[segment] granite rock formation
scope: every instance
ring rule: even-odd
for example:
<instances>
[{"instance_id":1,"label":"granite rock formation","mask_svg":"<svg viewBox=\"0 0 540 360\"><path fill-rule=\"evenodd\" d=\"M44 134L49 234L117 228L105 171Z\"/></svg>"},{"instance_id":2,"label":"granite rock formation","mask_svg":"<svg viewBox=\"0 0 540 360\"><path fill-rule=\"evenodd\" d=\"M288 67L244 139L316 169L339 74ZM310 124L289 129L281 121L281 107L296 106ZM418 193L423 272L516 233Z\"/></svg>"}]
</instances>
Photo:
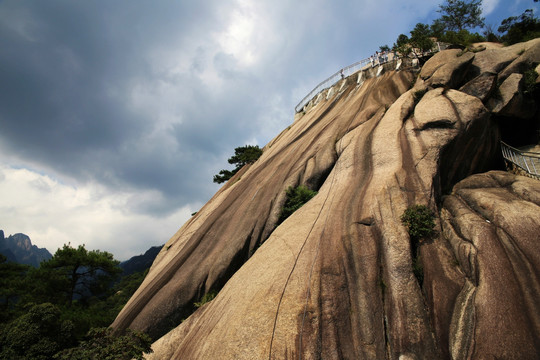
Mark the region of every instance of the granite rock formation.
<instances>
[{"instance_id":1,"label":"granite rock formation","mask_svg":"<svg viewBox=\"0 0 540 360\"><path fill-rule=\"evenodd\" d=\"M218 191L212 199L166 243L145 280L112 325L116 330L131 328L147 332L157 340L148 359L462 359L534 358L540 351L540 197L540 181L496 170L504 169L498 143L502 139L516 146L538 141L539 115L534 97L524 91L519 75L540 63L540 39L506 48L493 47L476 53L449 50L436 54L418 71L388 72L357 85L355 76L340 81L323 99L296 116L294 123L266 145L259 161L242 169ZM436 213L436 235L414 245L399 218L413 204L424 204ZM299 185L318 190L318 194L278 226L277 221L287 187ZM215 299L197 309L193 304L209 292L217 292ZM421 264L423 279L412 269ZM532 106L527 109L512 105L519 102Z\"/></svg>"}]
</instances>

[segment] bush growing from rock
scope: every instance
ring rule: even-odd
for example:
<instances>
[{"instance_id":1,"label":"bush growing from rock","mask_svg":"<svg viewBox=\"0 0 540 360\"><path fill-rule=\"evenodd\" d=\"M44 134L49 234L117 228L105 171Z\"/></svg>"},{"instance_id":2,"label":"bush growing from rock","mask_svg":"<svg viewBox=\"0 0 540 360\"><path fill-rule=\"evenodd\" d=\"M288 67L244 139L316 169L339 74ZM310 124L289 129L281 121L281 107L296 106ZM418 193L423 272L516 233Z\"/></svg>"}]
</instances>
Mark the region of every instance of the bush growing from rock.
<instances>
[{"instance_id":1,"label":"bush growing from rock","mask_svg":"<svg viewBox=\"0 0 540 360\"><path fill-rule=\"evenodd\" d=\"M210 291L203 296L199 302L195 302L194 305L197 309L198 308L211 301L217 296L217 291Z\"/></svg>"},{"instance_id":2,"label":"bush growing from rock","mask_svg":"<svg viewBox=\"0 0 540 360\"><path fill-rule=\"evenodd\" d=\"M286 200L284 205L281 211L278 223L281 223L293 213L306 203L317 194L317 191L313 191L302 185L294 188L290 186L286 191Z\"/></svg>"},{"instance_id":3,"label":"bush growing from rock","mask_svg":"<svg viewBox=\"0 0 540 360\"><path fill-rule=\"evenodd\" d=\"M401 218L402 223L407 227L411 242L412 270L420 285L422 285L424 276L423 273L423 265L419 255L418 248L421 240L433 236L434 232L435 222L434 223L435 216L431 210L424 205L415 205L406 209Z\"/></svg>"},{"instance_id":4,"label":"bush growing from rock","mask_svg":"<svg viewBox=\"0 0 540 360\"><path fill-rule=\"evenodd\" d=\"M435 216L431 210L424 205L414 205L414 206L407 208L401 217L401 221L407 228L412 241L413 240L418 241L423 238L427 238L433 235L434 232L435 222L434 223Z\"/></svg>"},{"instance_id":5,"label":"bush growing from rock","mask_svg":"<svg viewBox=\"0 0 540 360\"><path fill-rule=\"evenodd\" d=\"M532 94L537 86L536 81L538 74L534 68L532 68L524 72L524 79L523 77L524 85L524 93L528 94Z\"/></svg>"}]
</instances>

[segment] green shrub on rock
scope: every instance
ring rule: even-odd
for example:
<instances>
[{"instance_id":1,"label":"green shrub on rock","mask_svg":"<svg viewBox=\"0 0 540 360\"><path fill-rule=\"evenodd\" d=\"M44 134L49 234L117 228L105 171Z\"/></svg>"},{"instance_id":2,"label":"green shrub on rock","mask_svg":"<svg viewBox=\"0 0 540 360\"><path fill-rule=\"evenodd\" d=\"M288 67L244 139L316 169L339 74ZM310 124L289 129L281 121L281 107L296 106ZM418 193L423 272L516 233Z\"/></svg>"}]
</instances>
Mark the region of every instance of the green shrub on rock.
<instances>
[{"instance_id":1,"label":"green shrub on rock","mask_svg":"<svg viewBox=\"0 0 540 360\"><path fill-rule=\"evenodd\" d=\"M420 285L422 287L424 277L423 270L423 264L419 252L419 246L422 240L433 236L435 232L434 228L435 226L435 215L430 209L423 205L415 205L406 209L401 218L402 223L407 227L410 238L412 265L412 270Z\"/></svg>"},{"instance_id":2,"label":"green shrub on rock","mask_svg":"<svg viewBox=\"0 0 540 360\"><path fill-rule=\"evenodd\" d=\"M424 205L414 205L414 206L407 208L401 217L402 223L407 227L411 240L415 240L417 241L423 238L428 238L434 234L435 221L434 223L435 216L431 210Z\"/></svg>"},{"instance_id":3,"label":"green shrub on rock","mask_svg":"<svg viewBox=\"0 0 540 360\"><path fill-rule=\"evenodd\" d=\"M306 203L317 194L317 191L310 190L305 186L301 185L295 188L289 187L286 191L286 200L284 205L279 216L278 223L281 223L293 213Z\"/></svg>"},{"instance_id":4,"label":"green shrub on rock","mask_svg":"<svg viewBox=\"0 0 540 360\"><path fill-rule=\"evenodd\" d=\"M214 290L209 292L204 295L203 296L199 302L195 302L194 305L197 309L198 308L211 301L217 296L217 291Z\"/></svg>"}]
</instances>

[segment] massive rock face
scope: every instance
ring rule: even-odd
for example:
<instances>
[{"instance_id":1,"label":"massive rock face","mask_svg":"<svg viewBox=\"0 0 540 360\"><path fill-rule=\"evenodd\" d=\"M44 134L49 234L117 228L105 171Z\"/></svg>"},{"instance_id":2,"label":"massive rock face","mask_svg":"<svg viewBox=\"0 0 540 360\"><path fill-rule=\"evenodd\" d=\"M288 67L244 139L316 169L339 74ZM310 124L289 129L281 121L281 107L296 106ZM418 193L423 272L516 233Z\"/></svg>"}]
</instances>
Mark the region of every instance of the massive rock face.
<instances>
[{"instance_id":1,"label":"massive rock face","mask_svg":"<svg viewBox=\"0 0 540 360\"><path fill-rule=\"evenodd\" d=\"M530 101L530 94L524 94L517 80L517 92L501 94L496 79L510 67L520 74L527 63L539 63L540 40L516 46L463 55L454 50L437 54L425 64L418 77L411 71L389 72L356 85L355 76L337 84L330 95L297 116L294 123L267 145L260 160L236 174L204 207L169 240L156 259L146 279L112 325L119 330L129 327L147 332L157 339L148 358L159 359L447 359L532 358L540 352L540 278L540 181L498 171L469 176L503 166L498 148L500 138L520 138L517 132L538 127L538 111L499 105L503 102ZM425 204L436 213L437 235L413 245L399 217L412 204ZM317 195L277 227L277 221L287 187L301 184L319 191ZM219 291L215 299L193 312L193 303L210 291ZM423 268L423 280L412 269L420 263Z\"/></svg>"},{"instance_id":2,"label":"massive rock face","mask_svg":"<svg viewBox=\"0 0 540 360\"><path fill-rule=\"evenodd\" d=\"M451 287L426 289L432 300L436 318L442 323L449 324L450 353L453 359L466 359L470 358L531 359L537 358L539 353L540 305L539 289L540 281L540 255L538 251L540 236L540 181L497 171L471 176L456 185L451 195L445 198L441 213L443 234L440 238L448 243L456 260L454 264L460 274L457 278L460 285L453 292ZM445 274L451 273L446 262L433 262L428 262L433 280L432 284L444 283ZM442 311L437 302L446 302L455 296L456 300L452 311ZM444 253L430 244L424 250L423 256L429 257Z\"/></svg>"}]
</instances>

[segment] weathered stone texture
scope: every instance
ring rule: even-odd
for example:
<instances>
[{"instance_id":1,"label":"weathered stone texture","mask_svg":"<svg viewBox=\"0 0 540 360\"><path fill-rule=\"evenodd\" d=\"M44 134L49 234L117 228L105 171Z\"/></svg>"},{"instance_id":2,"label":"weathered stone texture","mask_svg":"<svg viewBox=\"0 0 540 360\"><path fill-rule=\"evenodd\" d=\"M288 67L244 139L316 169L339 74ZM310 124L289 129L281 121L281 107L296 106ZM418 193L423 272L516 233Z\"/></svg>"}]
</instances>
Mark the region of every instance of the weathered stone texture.
<instances>
[{"instance_id":1,"label":"weathered stone texture","mask_svg":"<svg viewBox=\"0 0 540 360\"><path fill-rule=\"evenodd\" d=\"M479 75L461 87L460 91L478 98L483 102L484 102L490 98L497 85L497 74L490 72L486 72Z\"/></svg>"},{"instance_id":2,"label":"weathered stone texture","mask_svg":"<svg viewBox=\"0 0 540 360\"><path fill-rule=\"evenodd\" d=\"M450 348L454 359L480 358L533 359L538 355L540 348L538 333L540 329L540 225L540 181L503 172L494 171L469 177L456 185L452 194L444 200L442 211L443 237L439 241L449 241L457 260L456 268L463 273L465 281L455 303L450 330Z\"/></svg>"},{"instance_id":3,"label":"weathered stone texture","mask_svg":"<svg viewBox=\"0 0 540 360\"><path fill-rule=\"evenodd\" d=\"M524 97L522 90L523 86L523 74L515 73L507 77L501 85L498 90L497 96L490 98L487 104L488 108L494 113L501 116L525 119L532 117L536 111L536 107L534 103L526 103Z\"/></svg>"},{"instance_id":4,"label":"weathered stone texture","mask_svg":"<svg viewBox=\"0 0 540 360\"><path fill-rule=\"evenodd\" d=\"M166 244L153 265L148 276L113 324L116 329L131 328L146 331L156 338L150 359L444 359L527 358L540 352L539 287L540 221L540 181L496 171L474 175L491 169L500 159L498 145L501 130L488 105L495 93L493 79L520 55L509 55L507 48L488 47L489 56L446 51L436 55L424 65L413 89L409 89L414 76L410 71L390 72L357 84L353 75L295 118L295 122L267 145L260 160L239 172L187 223ZM399 217L412 204L424 204L436 212L437 236L413 245ZM319 190L317 195L277 227L277 220L287 187L301 184ZM193 302L212 289L220 290L216 298L191 314ZM423 283L413 273L414 261L423 265ZM521 45L525 53L537 45L535 41ZM505 78L509 82L520 75L510 75ZM496 51L502 51L501 59L496 60Z\"/></svg>"},{"instance_id":5,"label":"weathered stone texture","mask_svg":"<svg viewBox=\"0 0 540 360\"><path fill-rule=\"evenodd\" d=\"M475 57L475 53L467 52L463 53L462 50L456 49L451 49L435 54L422 68L420 74L420 78L426 82L429 86L436 87L457 87L465 77L467 73L466 70L473 61Z\"/></svg>"}]
</instances>

